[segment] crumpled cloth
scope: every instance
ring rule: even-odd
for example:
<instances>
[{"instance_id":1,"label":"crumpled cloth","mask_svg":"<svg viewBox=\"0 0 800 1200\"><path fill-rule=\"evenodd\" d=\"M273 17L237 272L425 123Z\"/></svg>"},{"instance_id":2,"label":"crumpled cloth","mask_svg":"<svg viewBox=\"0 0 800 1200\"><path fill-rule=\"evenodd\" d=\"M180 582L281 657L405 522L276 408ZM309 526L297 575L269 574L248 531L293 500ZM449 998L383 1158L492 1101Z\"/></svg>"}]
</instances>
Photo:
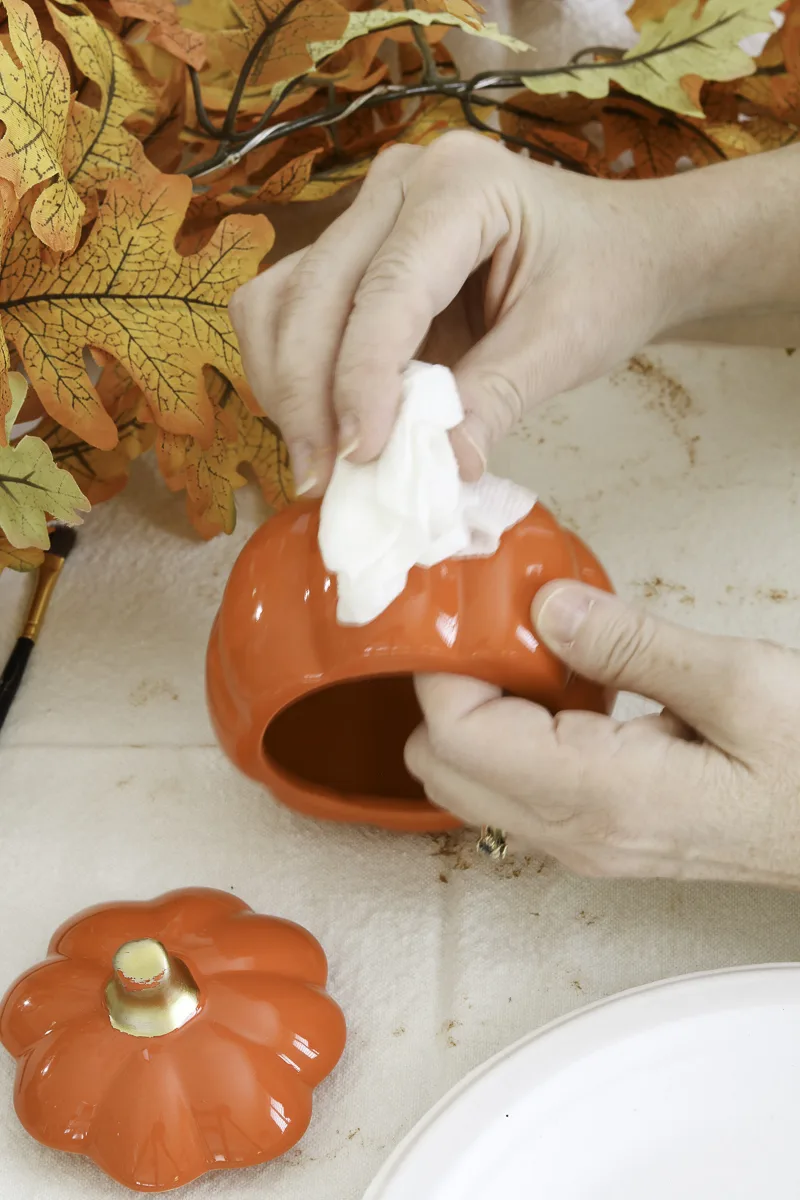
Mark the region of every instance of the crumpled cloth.
<instances>
[{"instance_id":1,"label":"crumpled cloth","mask_svg":"<svg viewBox=\"0 0 800 1200\"><path fill-rule=\"evenodd\" d=\"M318 542L326 568L337 577L337 621L347 625L366 625L379 616L404 590L412 566L431 567L452 557L489 556L497 550L503 533L527 516L537 499L528 489L487 474L477 483L463 483L448 433L462 422L464 413L453 375L446 367L414 362L406 370L399 416L382 455L372 463L360 466L339 458L322 505Z\"/></svg>"}]
</instances>

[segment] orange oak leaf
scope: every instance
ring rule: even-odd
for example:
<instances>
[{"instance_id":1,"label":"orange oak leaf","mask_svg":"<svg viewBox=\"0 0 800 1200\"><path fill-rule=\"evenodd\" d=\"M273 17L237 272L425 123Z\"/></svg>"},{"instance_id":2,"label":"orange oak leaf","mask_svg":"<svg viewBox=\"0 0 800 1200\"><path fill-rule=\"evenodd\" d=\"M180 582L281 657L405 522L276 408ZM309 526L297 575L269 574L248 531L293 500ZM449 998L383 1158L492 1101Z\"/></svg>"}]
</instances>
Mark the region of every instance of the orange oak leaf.
<instances>
[{"instance_id":1,"label":"orange oak leaf","mask_svg":"<svg viewBox=\"0 0 800 1200\"><path fill-rule=\"evenodd\" d=\"M110 449L117 443L117 428L88 377L83 362L84 346L96 346L119 361L144 393L157 423L170 432L193 435L205 446L214 438L213 407L203 381L203 366L213 364L245 388L237 343L227 314L227 301L239 283L253 275L272 243L272 227L263 215L225 219L201 253L184 258L173 245L191 194L191 181L183 176L157 176L144 187L127 181L112 181L89 237L73 256L55 264L44 261L25 221L19 223L11 238L0 278L0 317L48 414L98 449Z\"/></svg>"},{"instance_id":2,"label":"orange oak leaf","mask_svg":"<svg viewBox=\"0 0 800 1200\"><path fill-rule=\"evenodd\" d=\"M631 177L644 179L655 178L675 174L684 158L697 167L724 160L726 155L708 135L703 122L694 123L687 119L681 119L635 100L626 98L604 108L601 118L605 141L605 158L612 168L628 152L632 157L632 165L626 173Z\"/></svg>"},{"instance_id":3,"label":"orange oak leaf","mask_svg":"<svg viewBox=\"0 0 800 1200\"><path fill-rule=\"evenodd\" d=\"M601 156L586 134L585 128L592 121L597 121L603 105L575 95L557 96L537 96L531 93L512 97L509 111L500 111L500 127L504 134L523 140L528 144L530 155L540 161L559 164L584 173L605 173L601 167Z\"/></svg>"},{"instance_id":4,"label":"orange oak leaf","mask_svg":"<svg viewBox=\"0 0 800 1200\"><path fill-rule=\"evenodd\" d=\"M731 159L781 148L798 141L798 126L769 116L757 116L742 122L720 125L706 123L704 127L706 133L723 152L727 158Z\"/></svg>"},{"instance_id":5,"label":"orange oak leaf","mask_svg":"<svg viewBox=\"0 0 800 1200\"><path fill-rule=\"evenodd\" d=\"M50 447L55 463L71 474L86 498L92 505L108 500L121 491L127 482L131 462L149 449L155 441L157 427L148 418L148 406L144 395L121 366L114 361L104 369L96 386L98 394L117 428L119 441L112 450L98 450L46 416L34 432Z\"/></svg>"},{"instance_id":6,"label":"orange oak leaf","mask_svg":"<svg viewBox=\"0 0 800 1200\"><path fill-rule=\"evenodd\" d=\"M215 434L211 445L203 449L194 438L178 437L159 431L156 442L157 459L168 486L174 492L185 488L188 516L201 536L209 538L222 532L231 534L236 524L235 492L248 481L240 469L247 466L255 478L267 503L274 508L283 508L294 495L287 449L278 431L267 418L252 412L223 375L214 371L207 373L207 387L215 402Z\"/></svg>"},{"instance_id":7,"label":"orange oak leaf","mask_svg":"<svg viewBox=\"0 0 800 1200\"><path fill-rule=\"evenodd\" d=\"M752 113L773 117L777 119L796 122L800 120L800 77L789 73L782 73L778 75L757 75L745 78L737 83L738 96L747 102ZM706 111L709 116L713 115L707 104ZM736 97L732 101L732 106L736 109Z\"/></svg>"},{"instance_id":8,"label":"orange oak leaf","mask_svg":"<svg viewBox=\"0 0 800 1200\"><path fill-rule=\"evenodd\" d=\"M176 68L159 90L154 103L142 107L126 124L139 139L149 162L160 171L168 174L177 172L186 152L184 133L187 117L185 74L182 68L176 64ZM210 157L210 150L206 157Z\"/></svg>"},{"instance_id":9,"label":"orange oak leaf","mask_svg":"<svg viewBox=\"0 0 800 1200\"><path fill-rule=\"evenodd\" d=\"M460 103L453 99L440 99L430 102L423 102L411 120L397 138L399 142L421 146L428 145L450 129L467 128L468 123Z\"/></svg>"},{"instance_id":10,"label":"orange oak leaf","mask_svg":"<svg viewBox=\"0 0 800 1200\"><path fill-rule=\"evenodd\" d=\"M648 21L660 21L664 19L680 0L636 0L625 13L636 30L640 31L644 23ZM697 8L694 14L696 20L701 14L707 0L697 0Z\"/></svg>"},{"instance_id":11,"label":"orange oak leaf","mask_svg":"<svg viewBox=\"0 0 800 1200\"><path fill-rule=\"evenodd\" d=\"M174 0L110 0L112 9L120 16L145 21L149 27L147 36L149 41L167 51L173 56L198 70L202 69L206 61L206 44L204 34L185 27L180 21L180 10Z\"/></svg>"},{"instance_id":12,"label":"orange oak leaf","mask_svg":"<svg viewBox=\"0 0 800 1200\"><path fill-rule=\"evenodd\" d=\"M315 77L319 77L320 81L330 82L343 91L362 92L372 88L388 74L388 65L376 57L382 43L385 39L382 34L372 34L351 41L339 52L330 56L323 66L318 66L315 70Z\"/></svg>"},{"instance_id":13,"label":"orange oak leaf","mask_svg":"<svg viewBox=\"0 0 800 1200\"><path fill-rule=\"evenodd\" d=\"M140 178L149 167L139 140L127 131L124 123L146 106L155 103L155 98L136 73L120 38L100 22L83 3L71 3L65 11L53 3L47 3L54 25L69 47L75 63L86 78L96 84L99 92L99 105L95 108L76 101L72 107L64 152L64 167L68 180L88 203L92 216L96 210L96 193L111 180L125 177Z\"/></svg>"},{"instance_id":14,"label":"orange oak leaf","mask_svg":"<svg viewBox=\"0 0 800 1200\"><path fill-rule=\"evenodd\" d=\"M371 157L362 160L336 165L327 170L318 171L314 176L294 198L298 202L314 202L327 199L345 188L352 186L360 182L367 174L372 162Z\"/></svg>"},{"instance_id":15,"label":"orange oak leaf","mask_svg":"<svg viewBox=\"0 0 800 1200\"><path fill-rule=\"evenodd\" d=\"M288 203L295 199L309 182L315 161L323 151L318 148L295 157L282 166L263 183L253 199L259 201L274 203Z\"/></svg>"},{"instance_id":16,"label":"orange oak leaf","mask_svg":"<svg viewBox=\"0 0 800 1200\"><path fill-rule=\"evenodd\" d=\"M25 549L17 549L4 537L0 535L0 573L5 568L24 572L33 570L40 566L43 560L44 554L43 550L33 547Z\"/></svg>"},{"instance_id":17,"label":"orange oak leaf","mask_svg":"<svg viewBox=\"0 0 800 1200\"><path fill-rule=\"evenodd\" d=\"M10 181L18 198L38 185L47 184L36 198L31 213L31 225L35 236L56 252L72 252L79 238L84 206L76 190L65 176L62 161L70 102L70 76L64 60L53 43L43 42L33 10L22 0L4 0L8 22L10 43L16 58L0 43L0 119L6 127L0 143L0 177Z\"/></svg>"},{"instance_id":18,"label":"orange oak leaf","mask_svg":"<svg viewBox=\"0 0 800 1200\"><path fill-rule=\"evenodd\" d=\"M309 43L333 42L343 35L348 26L349 12L335 0L239 0L235 7L241 23L239 28L222 34L231 58L231 63L237 69L250 54L254 59L254 67L249 80L253 86L271 85L300 76L314 66L315 60L309 49Z\"/></svg>"}]
</instances>

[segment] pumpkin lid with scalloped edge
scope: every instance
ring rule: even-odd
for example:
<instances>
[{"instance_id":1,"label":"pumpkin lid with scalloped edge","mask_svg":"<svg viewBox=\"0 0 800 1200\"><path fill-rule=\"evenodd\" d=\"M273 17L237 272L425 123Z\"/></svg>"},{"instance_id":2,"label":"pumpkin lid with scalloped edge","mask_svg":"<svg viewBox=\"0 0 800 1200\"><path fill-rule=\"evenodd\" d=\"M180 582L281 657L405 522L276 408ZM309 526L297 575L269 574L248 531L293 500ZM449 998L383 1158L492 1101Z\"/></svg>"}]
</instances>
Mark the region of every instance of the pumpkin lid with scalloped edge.
<instances>
[{"instance_id":1,"label":"pumpkin lid with scalloped edge","mask_svg":"<svg viewBox=\"0 0 800 1200\"><path fill-rule=\"evenodd\" d=\"M340 1009L326 992L327 962L321 946L308 931L287 921L257 914L230 893L200 888L172 892L149 902L116 903L91 909L66 923L51 939L48 958L13 983L0 1008L0 1041L18 1062L14 1102L24 1129L47 1147L85 1155L112 1178L132 1190L156 1192L179 1187L210 1171L265 1163L298 1143L310 1121L314 1088L333 1070L345 1047L345 1023Z\"/></svg>"}]
</instances>

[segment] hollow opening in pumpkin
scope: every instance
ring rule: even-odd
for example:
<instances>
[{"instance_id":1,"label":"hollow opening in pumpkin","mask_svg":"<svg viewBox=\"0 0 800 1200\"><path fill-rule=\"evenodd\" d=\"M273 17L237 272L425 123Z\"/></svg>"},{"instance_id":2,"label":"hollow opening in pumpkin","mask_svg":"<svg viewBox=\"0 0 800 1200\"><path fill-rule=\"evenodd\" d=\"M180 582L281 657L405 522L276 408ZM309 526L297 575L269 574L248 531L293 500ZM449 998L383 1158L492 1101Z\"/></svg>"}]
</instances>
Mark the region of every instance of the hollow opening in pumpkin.
<instances>
[{"instance_id":1,"label":"hollow opening in pumpkin","mask_svg":"<svg viewBox=\"0 0 800 1200\"><path fill-rule=\"evenodd\" d=\"M422 787L407 771L404 762L404 750L407 739L422 719L410 674L351 680L330 686L308 694L279 713L268 726L263 739L263 750L275 767L302 784L331 791L345 797L372 797L388 800L426 800Z\"/></svg>"}]
</instances>

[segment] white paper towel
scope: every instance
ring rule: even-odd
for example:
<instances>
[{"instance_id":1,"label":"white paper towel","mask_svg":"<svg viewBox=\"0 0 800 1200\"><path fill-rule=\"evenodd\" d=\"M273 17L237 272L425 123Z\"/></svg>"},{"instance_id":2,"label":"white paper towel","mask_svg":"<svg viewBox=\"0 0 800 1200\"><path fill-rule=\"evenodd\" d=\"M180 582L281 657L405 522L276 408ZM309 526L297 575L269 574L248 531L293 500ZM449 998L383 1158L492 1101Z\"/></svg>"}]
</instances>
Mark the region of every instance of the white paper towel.
<instances>
[{"instance_id":1,"label":"white paper towel","mask_svg":"<svg viewBox=\"0 0 800 1200\"><path fill-rule=\"evenodd\" d=\"M337 576L338 596L337 618L341 624L364 625L375 619L404 590L409 570L415 565L430 567L451 557L488 556L497 550L502 534L529 513L537 499L528 489L486 474L478 483L463 483L448 433L463 421L464 412L452 373L445 367L414 362L405 372L402 401L395 427L381 456L369 465L356 465L339 458L322 505L318 542L326 568Z\"/></svg>"}]
</instances>

